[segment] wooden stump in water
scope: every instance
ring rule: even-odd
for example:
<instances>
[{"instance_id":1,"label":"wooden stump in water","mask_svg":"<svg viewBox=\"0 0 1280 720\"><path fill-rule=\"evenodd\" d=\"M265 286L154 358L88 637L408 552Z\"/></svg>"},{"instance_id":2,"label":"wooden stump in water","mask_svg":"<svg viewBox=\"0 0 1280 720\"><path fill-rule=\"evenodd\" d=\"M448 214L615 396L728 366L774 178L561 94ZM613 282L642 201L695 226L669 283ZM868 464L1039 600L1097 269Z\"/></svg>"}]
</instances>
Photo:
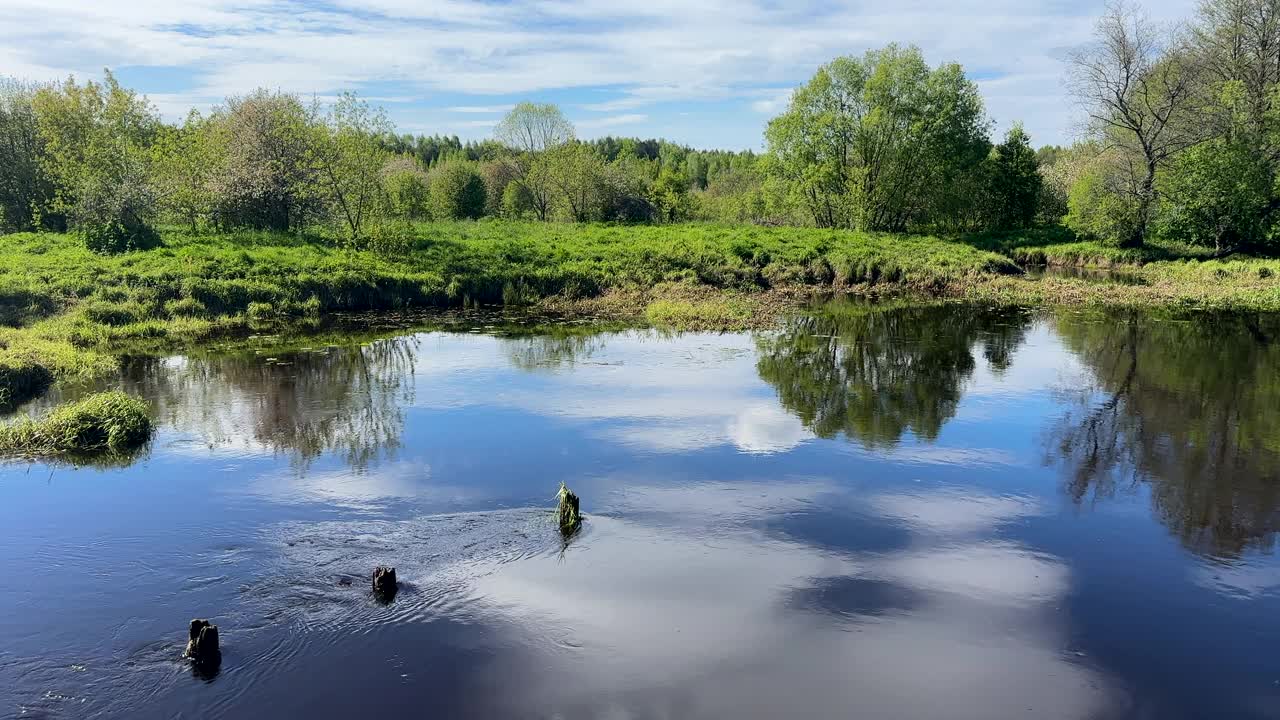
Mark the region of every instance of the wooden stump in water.
<instances>
[{"instance_id":1,"label":"wooden stump in water","mask_svg":"<svg viewBox=\"0 0 1280 720\"><path fill-rule=\"evenodd\" d=\"M189 641L183 656L190 659L197 665L208 668L216 668L221 660L219 641L218 627L203 619L192 619L189 628Z\"/></svg>"},{"instance_id":2,"label":"wooden stump in water","mask_svg":"<svg viewBox=\"0 0 1280 720\"><path fill-rule=\"evenodd\" d=\"M380 599L388 600L394 597L398 588L396 575L396 571L394 567L378 566L374 572L372 582L373 593Z\"/></svg>"},{"instance_id":3,"label":"wooden stump in water","mask_svg":"<svg viewBox=\"0 0 1280 720\"><path fill-rule=\"evenodd\" d=\"M581 518L579 510L580 504L579 497L562 482L558 494L557 521L562 535L569 536L576 532L581 527Z\"/></svg>"}]
</instances>

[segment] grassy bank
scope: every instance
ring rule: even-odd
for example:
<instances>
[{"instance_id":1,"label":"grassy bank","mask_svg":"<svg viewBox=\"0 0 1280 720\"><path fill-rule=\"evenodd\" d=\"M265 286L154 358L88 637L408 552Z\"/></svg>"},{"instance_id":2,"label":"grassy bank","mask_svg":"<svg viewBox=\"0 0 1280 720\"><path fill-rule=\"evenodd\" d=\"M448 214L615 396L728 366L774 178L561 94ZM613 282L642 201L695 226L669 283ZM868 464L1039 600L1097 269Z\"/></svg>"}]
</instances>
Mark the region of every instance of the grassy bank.
<instances>
[{"instance_id":1,"label":"grassy bank","mask_svg":"<svg viewBox=\"0 0 1280 720\"><path fill-rule=\"evenodd\" d=\"M343 249L323 239L273 234L196 235L166 231L163 248L112 256L90 253L74 236L25 234L0 237L0 403L11 407L43 391L53 377L104 375L114 370L118 351L179 348L282 323L305 323L327 313L498 304L639 320L674 328L741 328L768 321L780 308L815 290L869 292L913 290L932 294L1021 302L1167 304L1280 310L1280 260L1203 260L1189 250L1158 245L1139 252L1105 248L1050 232L940 238L891 236L832 230L691 225L633 227L528 223L483 222L422 224L401 252L391 256ZM1136 281L1126 286L1066 278L1024 279L1015 261L1132 266Z\"/></svg>"}]
</instances>

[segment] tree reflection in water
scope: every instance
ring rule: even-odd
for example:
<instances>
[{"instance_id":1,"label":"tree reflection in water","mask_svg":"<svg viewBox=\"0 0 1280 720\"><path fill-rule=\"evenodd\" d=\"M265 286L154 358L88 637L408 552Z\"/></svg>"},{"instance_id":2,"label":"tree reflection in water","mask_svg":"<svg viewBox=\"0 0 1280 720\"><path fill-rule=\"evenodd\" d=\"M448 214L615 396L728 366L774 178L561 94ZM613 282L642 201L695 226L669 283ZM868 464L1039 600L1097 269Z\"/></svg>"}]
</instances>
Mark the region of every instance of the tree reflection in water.
<instances>
[{"instance_id":1,"label":"tree reflection in water","mask_svg":"<svg viewBox=\"0 0 1280 720\"><path fill-rule=\"evenodd\" d=\"M842 433L869 448L894 446L906 432L927 440L935 440L944 424L953 417L963 394L963 385L976 369L975 346L980 346L985 359L997 374L1006 370L1032 321L1030 314L1019 308L991 308L951 305L880 306L848 303L836 303L788 321L780 333L760 336L758 370L761 378L774 387L782 404L819 437L830 438Z\"/></svg>"},{"instance_id":2,"label":"tree reflection in water","mask_svg":"<svg viewBox=\"0 0 1280 720\"><path fill-rule=\"evenodd\" d=\"M127 369L128 390L151 399L161 424L199 436L211 445L236 445L289 454L303 468L323 453L338 453L349 467L362 471L381 456L392 454L399 447L404 427L403 407L414 400L413 370L417 340L412 336L376 340L359 346L340 346L282 353L270 360L252 353L189 356L181 359L139 359Z\"/></svg>"},{"instance_id":3,"label":"tree reflection in water","mask_svg":"<svg viewBox=\"0 0 1280 720\"><path fill-rule=\"evenodd\" d=\"M1119 489L1149 483L1154 512L1189 549L1232 557L1250 548L1271 549L1280 523L1280 344L1280 318L1235 313L1181 319L1126 310L1083 315L1061 310L1052 322L1063 344L1089 367L1094 386L1071 393L1073 406L1050 431L1047 446L1049 459L1067 469L1067 492L1077 503L1113 496Z\"/></svg>"}]
</instances>

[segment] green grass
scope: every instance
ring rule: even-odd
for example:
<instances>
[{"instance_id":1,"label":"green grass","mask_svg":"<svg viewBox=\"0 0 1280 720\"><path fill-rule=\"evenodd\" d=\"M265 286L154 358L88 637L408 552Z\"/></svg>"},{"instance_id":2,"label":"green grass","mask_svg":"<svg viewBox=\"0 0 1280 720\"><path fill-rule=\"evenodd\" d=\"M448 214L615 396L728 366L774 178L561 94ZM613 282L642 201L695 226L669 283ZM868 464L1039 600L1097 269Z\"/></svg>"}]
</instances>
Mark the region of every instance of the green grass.
<instances>
[{"instance_id":1,"label":"green grass","mask_svg":"<svg viewBox=\"0 0 1280 720\"><path fill-rule=\"evenodd\" d=\"M320 237L264 233L204 235L173 229L163 232L163 247L111 256L91 253L72 235L20 234L0 237L0 369L0 400L16 406L41 386L40 377L94 377L114 372L121 352L153 352L194 347L256 331L313 325L323 316L340 311L388 311L495 304L635 319L677 329L721 329L751 326L779 308L776 300L812 290L898 291L1044 302L1195 303L1268 309L1280 307L1277 262L1257 260L1216 261L1166 242L1135 252L1079 242L1062 230L980 234L949 238L887 235L835 230L712 225L627 226L485 221L420 224L403 252L393 257L343 249ZM1118 290L1082 287L1064 280L1022 280L1017 262L1140 267L1144 286Z\"/></svg>"},{"instance_id":2,"label":"green grass","mask_svg":"<svg viewBox=\"0 0 1280 720\"><path fill-rule=\"evenodd\" d=\"M22 418L0 427L0 455L26 457L89 456L100 454L124 455L136 450L147 442L151 436L153 428L148 409L143 401L120 392L107 392L91 395L79 401L56 408L40 419Z\"/></svg>"}]
</instances>

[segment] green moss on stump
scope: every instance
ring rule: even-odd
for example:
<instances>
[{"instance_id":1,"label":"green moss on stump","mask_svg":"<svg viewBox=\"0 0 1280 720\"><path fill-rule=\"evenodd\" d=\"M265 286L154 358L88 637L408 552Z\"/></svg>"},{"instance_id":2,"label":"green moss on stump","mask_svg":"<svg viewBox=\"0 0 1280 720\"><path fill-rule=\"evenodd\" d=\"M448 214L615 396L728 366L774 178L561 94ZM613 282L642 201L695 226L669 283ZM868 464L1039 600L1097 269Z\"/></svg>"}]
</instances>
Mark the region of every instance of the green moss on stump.
<instances>
[{"instance_id":1,"label":"green moss on stump","mask_svg":"<svg viewBox=\"0 0 1280 720\"><path fill-rule=\"evenodd\" d=\"M146 404L139 399L120 392L106 392L92 395L81 400L55 409L40 419L24 418L0 427L0 454L11 456L44 457L68 455L122 454L135 450L145 444L152 436L153 426Z\"/></svg>"},{"instance_id":2,"label":"green moss on stump","mask_svg":"<svg viewBox=\"0 0 1280 720\"><path fill-rule=\"evenodd\" d=\"M566 536L571 535L581 527L581 517L579 509L579 498L562 481L557 496L558 503L556 514L559 528L561 533Z\"/></svg>"}]
</instances>

